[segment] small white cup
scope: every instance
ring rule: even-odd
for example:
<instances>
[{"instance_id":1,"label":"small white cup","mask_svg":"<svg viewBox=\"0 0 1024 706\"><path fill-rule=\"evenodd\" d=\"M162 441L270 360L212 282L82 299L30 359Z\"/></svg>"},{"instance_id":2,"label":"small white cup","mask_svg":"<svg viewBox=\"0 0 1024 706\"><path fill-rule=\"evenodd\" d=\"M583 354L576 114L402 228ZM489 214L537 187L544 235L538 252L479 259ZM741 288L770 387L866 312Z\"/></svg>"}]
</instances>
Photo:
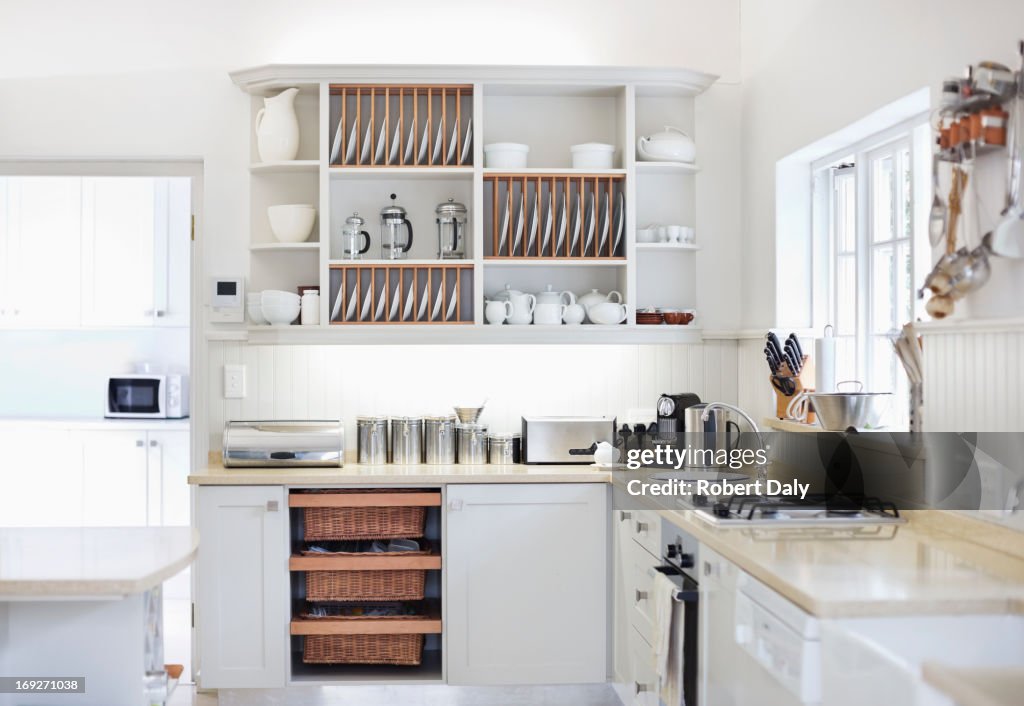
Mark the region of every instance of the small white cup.
<instances>
[{"instance_id":1,"label":"small white cup","mask_svg":"<svg viewBox=\"0 0 1024 706\"><path fill-rule=\"evenodd\" d=\"M495 325L499 325L504 323L506 319L512 316L513 310L512 304L508 301L491 300L486 302L485 309L485 317L488 324Z\"/></svg>"},{"instance_id":2,"label":"small white cup","mask_svg":"<svg viewBox=\"0 0 1024 706\"><path fill-rule=\"evenodd\" d=\"M681 226L681 239L683 243L692 245L696 243L695 228L690 226Z\"/></svg>"},{"instance_id":3,"label":"small white cup","mask_svg":"<svg viewBox=\"0 0 1024 706\"><path fill-rule=\"evenodd\" d=\"M658 226L656 230L658 242L664 243L669 242L668 226Z\"/></svg>"},{"instance_id":4,"label":"small white cup","mask_svg":"<svg viewBox=\"0 0 1024 706\"><path fill-rule=\"evenodd\" d=\"M683 236L683 226L677 225L670 225L666 227L667 230L668 242L673 243L681 243Z\"/></svg>"}]
</instances>

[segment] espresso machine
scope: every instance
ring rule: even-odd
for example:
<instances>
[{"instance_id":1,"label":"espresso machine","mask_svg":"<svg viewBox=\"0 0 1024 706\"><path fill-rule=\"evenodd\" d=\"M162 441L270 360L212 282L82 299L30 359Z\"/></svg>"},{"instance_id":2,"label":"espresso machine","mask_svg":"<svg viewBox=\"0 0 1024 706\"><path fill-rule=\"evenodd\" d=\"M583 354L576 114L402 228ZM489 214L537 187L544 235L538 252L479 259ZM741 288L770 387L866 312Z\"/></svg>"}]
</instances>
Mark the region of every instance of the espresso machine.
<instances>
[{"instance_id":1,"label":"espresso machine","mask_svg":"<svg viewBox=\"0 0 1024 706\"><path fill-rule=\"evenodd\" d=\"M659 435L668 435L686 432L685 413L687 409L701 403L699 396L693 393L679 393L677 394L662 394L656 405L657 417L657 431Z\"/></svg>"}]
</instances>

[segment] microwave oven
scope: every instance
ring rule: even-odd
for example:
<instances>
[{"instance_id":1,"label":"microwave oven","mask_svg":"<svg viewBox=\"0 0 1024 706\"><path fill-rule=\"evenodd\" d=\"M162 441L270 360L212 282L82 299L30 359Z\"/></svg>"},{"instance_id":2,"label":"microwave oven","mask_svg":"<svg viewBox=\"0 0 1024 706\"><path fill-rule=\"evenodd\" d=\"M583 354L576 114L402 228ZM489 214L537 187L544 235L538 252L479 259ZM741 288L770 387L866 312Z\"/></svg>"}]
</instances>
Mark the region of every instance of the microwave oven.
<instances>
[{"instance_id":1,"label":"microwave oven","mask_svg":"<svg viewBox=\"0 0 1024 706\"><path fill-rule=\"evenodd\" d=\"M154 374L127 374L108 377L105 418L165 418L170 419L185 418L189 416L189 387L187 375L171 374L166 375Z\"/></svg>"}]
</instances>

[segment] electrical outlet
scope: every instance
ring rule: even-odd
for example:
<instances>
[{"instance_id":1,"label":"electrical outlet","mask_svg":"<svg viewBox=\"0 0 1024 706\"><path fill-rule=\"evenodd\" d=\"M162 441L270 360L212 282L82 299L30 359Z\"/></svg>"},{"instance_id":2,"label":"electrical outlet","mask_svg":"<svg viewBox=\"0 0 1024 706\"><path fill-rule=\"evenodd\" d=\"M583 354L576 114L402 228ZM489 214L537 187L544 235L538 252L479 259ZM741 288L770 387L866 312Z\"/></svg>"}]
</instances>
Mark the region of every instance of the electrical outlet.
<instances>
[{"instance_id":1,"label":"electrical outlet","mask_svg":"<svg viewBox=\"0 0 1024 706\"><path fill-rule=\"evenodd\" d=\"M224 397L227 399L235 399L246 397L245 374L245 366L240 364L226 364L224 367Z\"/></svg>"}]
</instances>

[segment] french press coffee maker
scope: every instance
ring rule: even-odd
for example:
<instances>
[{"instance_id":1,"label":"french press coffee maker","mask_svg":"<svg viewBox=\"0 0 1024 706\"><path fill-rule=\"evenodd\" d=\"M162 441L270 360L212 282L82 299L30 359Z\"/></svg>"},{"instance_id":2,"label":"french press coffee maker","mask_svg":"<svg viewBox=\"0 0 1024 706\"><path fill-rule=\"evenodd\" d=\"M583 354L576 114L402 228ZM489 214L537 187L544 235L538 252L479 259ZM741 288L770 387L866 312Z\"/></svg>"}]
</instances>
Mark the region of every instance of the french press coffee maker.
<instances>
[{"instance_id":1,"label":"french press coffee maker","mask_svg":"<svg viewBox=\"0 0 1024 706\"><path fill-rule=\"evenodd\" d=\"M359 260L370 249L370 237L368 232L362 229L366 221L355 211L352 216L348 217L336 240L332 239L331 254L331 259Z\"/></svg>"},{"instance_id":2,"label":"french press coffee maker","mask_svg":"<svg viewBox=\"0 0 1024 706\"><path fill-rule=\"evenodd\" d=\"M413 227L407 217L405 209L395 204L396 194L391 193L392 204L381 209L381 258L387 260L405 259L412 246L413 238Z\"/></svg>"},{"instance_id":3,"label":"french press coffee maker","mask_svg":"<svg viewBox=\"0 0 1024 706\"><path fill-rule=\"evenodd\" d=\"M465 236L467 217L467 207L461 203L455 202L453 198L449 198L446 203L439 204L435 209L438 232L438 259L461 259L465 257Z\"/></svg>"}]
</instances>

